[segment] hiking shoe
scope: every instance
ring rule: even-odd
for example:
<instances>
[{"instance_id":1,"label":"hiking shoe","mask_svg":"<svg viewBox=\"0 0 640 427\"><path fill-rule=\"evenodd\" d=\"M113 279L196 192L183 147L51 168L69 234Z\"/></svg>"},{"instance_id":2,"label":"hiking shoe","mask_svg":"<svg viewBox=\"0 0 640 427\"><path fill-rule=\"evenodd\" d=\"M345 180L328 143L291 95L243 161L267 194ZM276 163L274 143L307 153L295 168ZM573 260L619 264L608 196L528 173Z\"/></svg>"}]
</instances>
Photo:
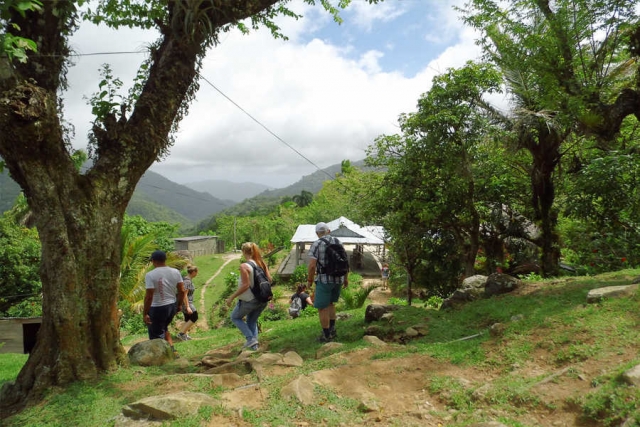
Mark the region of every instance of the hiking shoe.
<instances>
[{"instance_id":1,"label":"hiking shoe","mask_svg":"<svg viewBox=\"0 0 640 427\"><path fill-rule=\"evenodd\" d=\"M186 335L182 333L178 333L176 336L176 338L182 341L187 341Z\"/></svg>"},{"instance_id":2,"label":"hiking shoe","mask_svg":"<svg viewBox=\"0 0 640 427\"><path fill-rule=\"evenodd\" d=\"M192 337L187 334L184 334L184 338L182 339L187 340L192 340Z\"/></svg>"},{"instance_id":3,"label":"hiking shoe","mask_svg":"<svg viewBox=\"0 0 640 427\"><path fill-rule=\"evenodd\" d=\"M175 349L173 352L174 359L179 359L180 357L177 351Z\"/></svg>"},{"instance_id":4,"label":"hiking shoe","mask_svg":"<svg viewBox=\"0 0 640 427\"><path fill-rule=\"evenodd\" d=\"M251 348L255 346L258 346L258 342L257 338L252 338L245 343L243 347L247 348Z\"/></svg>"},{"instance_id":5,"label":"hiking shoe","mask_svg":"<svg viewBox=\"0 0 640 427\"><path fill-rule=\"evenodd\" d=\"M323 332L317 339L317 342L323 343L327 343L332 341L332 338L330 337L326 337Z\"/></svg>"},{"instance_id":6,"label":"hiking shoe","mask_svg":"<svg viewBox=\"0 0 640 427\"><path fill-rule=\"evenodd\" d=\"M258 345L257 343L252 346L248 347L250 350L254 351L258 351L259 349L259 343Z\"/></svg>"},{"instance_id":7,"label":"hiking shoe","mask_svg":"<svg viewBox=\"0 0 640 427\"><path fill-rule=\"evenodd\" d=\"M330 329L330 339L333 340L337 339L337 333L335 329Z\"/></svg>"}]
</instances>

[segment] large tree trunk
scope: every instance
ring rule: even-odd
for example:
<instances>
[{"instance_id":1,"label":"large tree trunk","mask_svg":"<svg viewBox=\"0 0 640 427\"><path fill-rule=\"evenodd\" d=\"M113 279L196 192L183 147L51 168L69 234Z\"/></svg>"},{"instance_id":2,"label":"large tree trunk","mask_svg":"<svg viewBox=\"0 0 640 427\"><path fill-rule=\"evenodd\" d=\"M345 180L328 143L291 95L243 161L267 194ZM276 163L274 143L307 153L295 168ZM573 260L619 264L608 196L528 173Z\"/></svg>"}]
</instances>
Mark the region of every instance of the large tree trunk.
<instances>
[{"instance_id":1,"label":"large tree trunk","mask_svg":"<svg viewBox=\"0 0 640 427\"><path fill-rule=\"evenodd\" d=\"M100 125L93 128L96 141L93 167L83 175L76 170L65 142L59 116L57 95L64 84L64 71L69 52L65 41L76 25L75 2L61 0L56 2L43 1L43 12L12 16L9 22L17 24L19 35L37 42L39 52L23 64L11 63L0 54L0 152L13 178L22 188L35 217L42 245L43 320L36 345L14 384L6 383L0 394L0 419L39 399L51 385L63 386L77 380L91 379L127 361L119 339L119 326L116 314L120 263L120 231L126 207L141 176L170 146L169 133L184 104L194 93L198 62L212 38L208 28L219 29L222 25L245 18L273 5L278 0L230 1L196 11L206 15L211 27L184 18L191 3L169 3L166 22L158 23L163 34L161 42L154 50L148 78L129 118L113 113L97 118ZM186 23L194 23L193 31Z\"/></svg>"},{"instance_id":2,"label":"large tree trunk","mask_svg":"<svg viewBox=\"0 0 640 427\"><path fill-rule=\"evenodd\" d=\"M541 249L541 269L545 277L556 276L559 271L559 239L556 231L557 215L554 208L555 190L553 179L553 174L560 159L559 147L563 138L553 130L547 131L547 127L543 124L539 130L537 143L532 146L530 150L533 156L533 167L531 172L532 200L533 206L542 231L540 243Z\"/></svg>"}]
</instances>

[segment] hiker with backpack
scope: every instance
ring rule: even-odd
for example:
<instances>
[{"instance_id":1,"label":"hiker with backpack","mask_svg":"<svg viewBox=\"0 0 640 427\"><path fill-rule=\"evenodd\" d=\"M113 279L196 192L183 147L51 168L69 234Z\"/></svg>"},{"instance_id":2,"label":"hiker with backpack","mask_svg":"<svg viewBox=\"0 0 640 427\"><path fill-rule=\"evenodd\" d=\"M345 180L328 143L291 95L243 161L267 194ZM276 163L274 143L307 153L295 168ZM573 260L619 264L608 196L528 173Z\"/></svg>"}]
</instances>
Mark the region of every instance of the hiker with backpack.
<instances>
[{"instance_id":1,"label":"hiker with backpack","mask_svg":"<svg viewBox=\"0 0 640 427\"><path fill-rule=\"evenodd\" d=\"M230 316L231 320L247 339L243 347L258 351L259 346L258 337L258 318L273 296L270 289L272 279L258 247L255 243L248 242L243 244L241 248L245 261L240 266L240 277L238 281L238 288L226 301L227 306L231 307L233 300L237 297L238 301ZM246 321L242 319L246 317Z\"/></svg>"},{"instance_id":2,"label":"hiker with backpack","mask_svg":"<svg viewBox=\"0 0 640 427\"><path fill-rule=\"evenodd\" d=\"M297 283L296 293L291 296L290 301L289 313L292 318L297 318L304 309L309 305L313 305L310 295L306 292L307 288L306 284L302 283Z\"/></svg>"},{"instance_id":3,"label":"hiker with backpack","mask_svg":"<svg viewBox=\"0 0 640 427\"><path fill-rule=\"evenodd\" d=\"M308 267L308 285L312 286L315 278L316 285L314 305L318 310L320 323L322 328L322 334L318 337L317 341L325 343L335 340L337 336L335 327L336 319L335 303L339 300L341 289L348 286L348 276L349 268L347 255L342 244L337 238L330 236L330 231L326 223L321 222L316 225L315 230L318 239L312 245L308 253L309 262Z\"/></svg>"}]
</instances>

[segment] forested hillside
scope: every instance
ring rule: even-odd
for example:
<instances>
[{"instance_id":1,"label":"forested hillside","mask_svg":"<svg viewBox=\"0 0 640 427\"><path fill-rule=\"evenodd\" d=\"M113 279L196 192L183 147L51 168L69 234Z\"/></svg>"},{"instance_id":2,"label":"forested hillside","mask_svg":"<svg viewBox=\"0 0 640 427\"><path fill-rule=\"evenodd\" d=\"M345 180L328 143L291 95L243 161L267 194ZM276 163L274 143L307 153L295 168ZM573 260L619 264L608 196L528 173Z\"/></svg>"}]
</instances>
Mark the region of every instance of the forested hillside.
<instances>
[{"instance_id":1,"label":"forested hillside","mask_svg":"<svg viewBox=\"0 0 640 427\"><path fill-rule=\"evenodd\" d=\"M265 191L251 198L246 199L241 202L223 210L200 222L196 227L195 233L199 232L216 229L216 218L222 215L240 217L252 217L270 215L276 210L278 206L284 202L292 200L304 192L308 192L315 195L321 191L325 183L334 179L341 171L344 165L340 164L336 164L302 177L299 181L289 186L279 189ZM373 171L373 168L366 166L364 160L361 160L353 163L349 163L349 167L356 167L360 170L365 171ZM337 211L335 217L344 215L344 211Z\"/></svg>"},{"instance_id":2,"label":"forested hillside","mask_svg":"<svg viewBox=\"0 0 640 427\"><path fill-rule=\"evenodd\" d=\"M146 199L154 201L180 214L193 221L200 220L222 210L230 205L229 202L225 202L210 195L211 194L195 191L174 182L154 172L147 171L142 177L136 188L136 192L143 193L146 197Z\"/></svg>"},{"instance_id":3,"label":"forested hillside","mask_svg":"<svg viewBox=\"0 0 640 427\"><path fill-rule=\"evenodd\" d=\"M4 170L0 175L0 212L4 212L12 207L17 197L20 193L20 188L17 183L10 178L7 170Z\"/></svg>"},{"instance_id":4,"label":"forested hillside","mask_svg":"<svg viewBox=\"0 0 640 427\"><path fill-rule=\"evenodd\" d=\"M138 215L150 222L167 222L172 224L179 223L181 229L186 229L192 227L194 223L194 221L179 213L161 204L149 199L149 197L142 192L136 191L129 203L126 211L128 215L133 216Z\"/></svg>"},{"instance_id":5,"label":"forested hillside","mask_svg":"<svg viewBox=\"0 0 640 427\"><path fill-rule=\"evenodd\" d=\"M137 186L134 195L127 208L127 214L132 215L139 215L150 221L164 221L172 223L180 223L183 228L191 227L194 223L215 213L231 205L233 202L223 201L214 197L207 193L198 192L170 180L154 172L147 171L143 176ZM0 211L4 212L12 207L20 191L20 187L9 176L6 170L0 174Z\"/></svg>"},{"instance_id":6,"label":"forested hillside","mask_svg":"<svg viewBox=\"0 0 640 427\"><path fill-rule=\"evenodd\" d=\"M231 201L236 203L257 195L266 190L270 190L270 187L262 184L251 182L246 182L240 183L223 180L207 180L203 181L193 182L184 184L184 186L196 191L209 193L216 198L226 201Z\"/></svg>"}]
</instances>

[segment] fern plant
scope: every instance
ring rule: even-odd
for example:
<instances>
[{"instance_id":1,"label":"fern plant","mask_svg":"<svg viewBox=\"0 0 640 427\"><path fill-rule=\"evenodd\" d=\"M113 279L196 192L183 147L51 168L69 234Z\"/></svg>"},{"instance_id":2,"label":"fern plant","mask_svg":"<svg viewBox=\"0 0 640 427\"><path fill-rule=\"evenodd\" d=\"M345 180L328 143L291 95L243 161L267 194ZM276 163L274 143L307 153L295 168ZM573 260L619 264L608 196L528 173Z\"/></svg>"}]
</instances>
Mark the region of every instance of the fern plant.
<instances>
[{"instance_id":1,"label":"fern plant","mask_svg":"<svg viewBox=\"0 0 640 427\"><path fill-rule=\"evenodd\" d=\"M376 284L372 284L364 287L358 286L359 287L352 286L342 289L341 294L341 299L343 303L342 309L349 310L359 308L363 306L366 300L369 295L377 286Z\"/></svg>"}]
</instances>

